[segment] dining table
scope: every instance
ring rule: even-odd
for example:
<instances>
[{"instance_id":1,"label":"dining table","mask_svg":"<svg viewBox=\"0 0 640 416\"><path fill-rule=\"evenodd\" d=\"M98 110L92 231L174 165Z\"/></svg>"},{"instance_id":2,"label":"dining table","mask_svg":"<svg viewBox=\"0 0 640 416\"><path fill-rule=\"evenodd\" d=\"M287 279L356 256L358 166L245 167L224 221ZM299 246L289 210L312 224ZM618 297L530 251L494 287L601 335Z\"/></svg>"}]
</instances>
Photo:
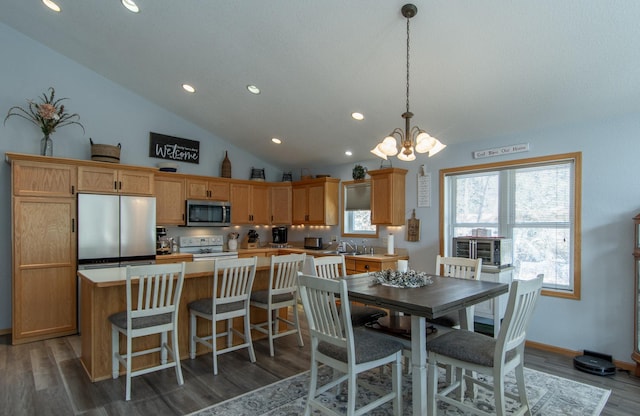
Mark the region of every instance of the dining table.
<instances>
[{"instance_id":1,"label":"dining table","mask_svg":"<svg viewBox=\"0 0 640 416\"><path fill-rule=\"evenodd\" d=\"M420 287L400 287L378 283L371 273L357 275L352 275L347 278L348 294L350 300L387 309L394 313L410 314L411 318L411 352L413 416L423 416L427 414L427 354L426 319L435 319L458 311L461 328L473 330L472 306L508 292L509 284L468 279L429 275L431 283Z\"/></svg>"}]
</instances>

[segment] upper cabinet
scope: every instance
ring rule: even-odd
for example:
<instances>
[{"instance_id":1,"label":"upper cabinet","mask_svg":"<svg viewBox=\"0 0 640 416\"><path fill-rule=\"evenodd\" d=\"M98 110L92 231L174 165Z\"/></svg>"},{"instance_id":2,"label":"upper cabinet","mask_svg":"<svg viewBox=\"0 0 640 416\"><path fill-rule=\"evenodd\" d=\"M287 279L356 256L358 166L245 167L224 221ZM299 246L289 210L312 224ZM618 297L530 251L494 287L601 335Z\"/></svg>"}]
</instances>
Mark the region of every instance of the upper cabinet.
<instances>
[{"instance_id":1,"label":"upper cabinet","mask_svg":"<svg viewBox=\"0 0 640 416\"><path fill-rule=\"evenodd\" d=\"M76 176L77 170L76 166L54 163L46 163L33 161L19 160L14 160L12 166L13 194L17 196L36 196L59 197L69 197L74 195L77 187L77 181Z\"/></svg>"},{"instance_id":2,"label":"upper cabinet","mask_svg":"<svg viewBox=\"0 0 640 416\"><path fill-rule=\"evenodd\" d=\"M98 166L78 166L78 191L83 192L92 192L118 194L143 195L154 195L154 172L150 169L134 169L114 168Z\"/></svg>"},{"instance_id":3,"label":"upper cabinet","mask_svg":"<svg viewBox=\"0 0 640 416\"><path fill-rule=\"evenodd\" d=\"M325 178L309 179L292 183L292 224L298 224L321 225L337 225L339 220L339 187L340 179L327 177Z\"/></svg>"},{"instance_id":4,"label":"upper cabinet","mask_svg":"<svg viewBox=\"0 0 640 416\"><path fill-rule=\"evenodd\" d=\"M156 223L159 225L185 225L185 185L186 181L184 176L173 173L155 173L155 180L156 208Z\"/></svg>"},{"instance_id":5,"label":"upper cabinet","mask_svg":"<svg viewBox=\"0 0 640 416\"><path fill-rule=\"evenodd\" d=\"M371 178L371 224L382 225L400 226L405 224L405 180L408 170L397 168L387 168L368 172Z\"/></svg>"},{"instance_id":6,"label":"upper cabinet","mask_svg":"<svg viewBox=\"0 0 640 416\"><path fill-rule=\"evenodd\" d=\"M231 220L233 224L247 224L266 225L270 223L270 187L267 183L253 184L246 181L230 183Z\"/></svg>"},{"instance_id":7,"label":"upper cabinet","mask_svg":"<svg viewBox=\"0 0 640 416\"><path fill-rule=\"evenodd\" d=\"M229 180L225 179L208 178L200 177L189 177L187 180L186 199L212 200L223 201L230 201L230 187Z\"/></svg>"},{"instance_id":8,"label":"upper cabinet","mask_svg":"<svg viewBox=\"0 0 640 416\"><path fill-rule=\"evenodd\" d=\"M292 187L290 183L284 183L280 184L272 184L270 189L271 195L271 225L288 225L292 223Z\"/></svg>"}]
</instances>

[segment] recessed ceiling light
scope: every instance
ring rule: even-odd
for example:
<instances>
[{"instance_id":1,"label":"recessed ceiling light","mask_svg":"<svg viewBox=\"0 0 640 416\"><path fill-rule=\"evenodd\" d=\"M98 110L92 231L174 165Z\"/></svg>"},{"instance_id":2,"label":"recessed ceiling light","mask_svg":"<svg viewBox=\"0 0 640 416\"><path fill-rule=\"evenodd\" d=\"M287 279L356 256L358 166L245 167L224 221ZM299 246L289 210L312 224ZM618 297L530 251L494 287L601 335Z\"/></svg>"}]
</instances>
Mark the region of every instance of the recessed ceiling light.
<instances>
[{"instance_id":1,"label":"recessed ceiling light","mask_svg":"<svg viewBox=\"0 0 640 416\"><path fill-rule=\"evenodd\" d=\"M345 155L350 156L352 156L352 152L350 150L346 150L348 151L345 151Z\"/></svg>"},{"instance_id":2,"label":"recessed ceiling light","mask_svg":"<svg viewBox=\"0 0 640 416\"><path fill-rule=\"evenodd\" d=\"M281 144L283 142L279 139L274 137L274 138L271 139L272 142L277 144Z\"/></svg>"},{"instance_id":3,"label":"recessed ceiling light","mask_svg":"<svg viewBox=\"0 0 640 416\"><path fill-rule=\"evenodd\" d=\"M61 9L56 3L51 0L42 0L43 4L49 8L50 9L56 12L60 12L61 10Z\"/></svg>"},{"instance_id":4,"label":"recessed ceiling light","mask_svg":"<svg viewBox=\"0 0 640 416\"><path fill-rule=\"evenodd\" d=\"M125 8L134 13L138 13L140 11L139 8L136 3L132 0L121 0L122 3Z\"/></svg>"},{"instance_id":5,"label":"recessed ceiling light","mask_svg":"<svg viewBox=\"0 0 640 416\"><path fill-rule=\"evenodd\" d=\"M257 86L253 85L247 85L247 90L253 94L257 95L260 94L260 90Z\"/></svg>"},{"instance_id":6,"label":"recessed ceiling light","mask_svg":"<svg viewBox=\"0 0 640 416\"><path fill-rule=\"evenodd\" d=\"M184 83L186 84L182 84L182 88L186 91L190 93L195 93L195 88L189 84Z\"/></svg>"},{"instance_id":7,"label":"recessed ceiling light","mask_svg":"<svg viewBox=\"0 0 640 416\"><path fill-rule=\"evenodd\" d=\"M364 119L364 115L361 113L357 112L353 112L351 115L354 120L360 121Z\"/></svg>"}]
</instances>

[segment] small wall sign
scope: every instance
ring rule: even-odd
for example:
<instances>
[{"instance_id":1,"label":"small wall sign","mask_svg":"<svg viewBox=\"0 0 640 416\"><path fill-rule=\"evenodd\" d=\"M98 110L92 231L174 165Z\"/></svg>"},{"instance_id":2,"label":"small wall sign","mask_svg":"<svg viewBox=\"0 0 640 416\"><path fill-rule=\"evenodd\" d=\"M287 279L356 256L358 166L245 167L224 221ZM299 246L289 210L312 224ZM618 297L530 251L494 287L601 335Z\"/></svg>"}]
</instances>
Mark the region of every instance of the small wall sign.
<instances>
[{"instance_id":1,"label":"small wall sign","mask_svg":"<svg viewBox=\"0 0 640 416\"><path fill-rule=\"evenodd\" d=\"M180 161L185 162L199 164L199 141L197 141L186 139L150 132L150 139L149 156L156 158Z\"/></svg>"},{"instance_id":2,"label":"small wall sign","mask_svg":"<svg viewBox=\"0 0 640 416\"><path fill-rule=\"evenodd\" d=\"M523 152L529 151L529 143L519 144L506 146L498 148L489 149L478 151L473 151L473 158L475 159L491 157L499 156L507 154Z\"/></svg>"}]
</instances>

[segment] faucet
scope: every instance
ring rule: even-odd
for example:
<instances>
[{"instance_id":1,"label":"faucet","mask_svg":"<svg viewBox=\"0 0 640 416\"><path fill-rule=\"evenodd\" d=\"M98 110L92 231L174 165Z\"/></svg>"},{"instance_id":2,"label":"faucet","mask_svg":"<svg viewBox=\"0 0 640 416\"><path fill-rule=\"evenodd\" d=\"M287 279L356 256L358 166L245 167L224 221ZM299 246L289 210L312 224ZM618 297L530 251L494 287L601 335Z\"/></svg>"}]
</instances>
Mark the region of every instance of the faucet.
<instances>
[{"instance_id":1,"label":"faucet","mask_svg":"<svg viewBox=\"0 0 640 416\"><path fill-rule=\"evenodd\" d=\"M347 251L346 247L348 246L352 251L353 252L357 252L357 245L354 244L353 240L351 240L351 242L342 241L341 244L344 248L344 251L347 252Z\"/></svg>"}]
</instances>

